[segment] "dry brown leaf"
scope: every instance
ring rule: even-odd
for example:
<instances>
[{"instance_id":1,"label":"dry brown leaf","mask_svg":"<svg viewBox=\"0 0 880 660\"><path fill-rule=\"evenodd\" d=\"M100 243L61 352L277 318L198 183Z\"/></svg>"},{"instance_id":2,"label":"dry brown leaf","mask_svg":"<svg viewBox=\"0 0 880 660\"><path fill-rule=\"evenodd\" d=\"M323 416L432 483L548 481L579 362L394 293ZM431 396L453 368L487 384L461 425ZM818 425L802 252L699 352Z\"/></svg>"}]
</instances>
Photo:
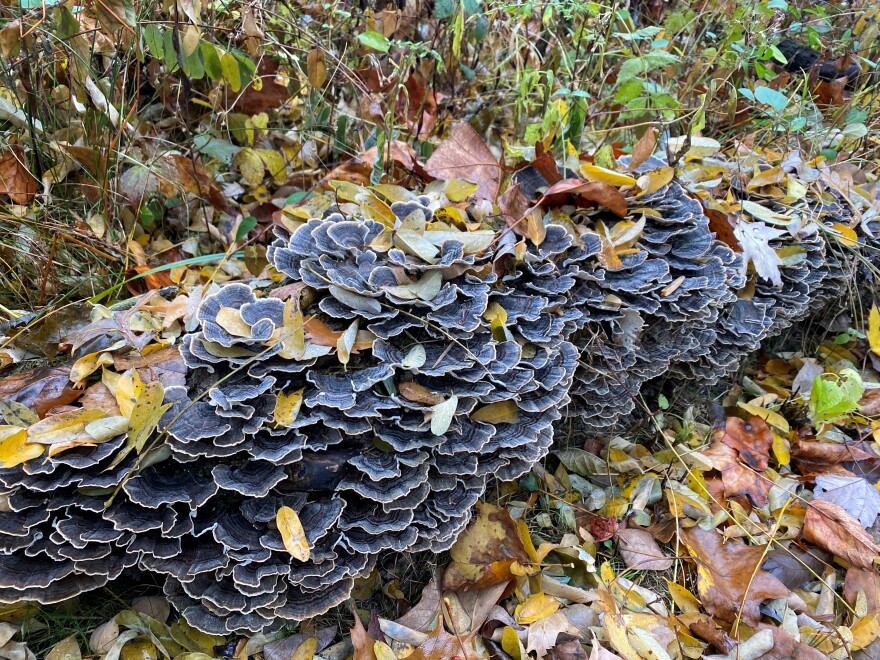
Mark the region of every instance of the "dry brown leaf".
<instances>
[{"instance_id":1,"label":"dry brown leaf","mask_svg":"<svg viewBox=\"0 0 880 660\"><path fill-rule=\"evenodd\" d=\"M515 562L527 563L531 560L520 538L516 523L506 509L487 503L477 503L477 517L459 538L450 551L453 561L443 575L443 586L446 590L468 587L485 587L509 581L513 578L511 567Z\"/></svg>"},{"instance_id":2,"label":"dry brown leaf","mask_svg":"<svg viewBox=\"0 0 880 660\"><path fill-rule=\"evenodd\" d=\"M460 660L476 660L482 656L474 650L472 642L473 636L452 635L444 630L442 625L438 622L436 629L429 634L428 639L411 654L407 656L408 660L449 660L453 658Z\"/></svg>"},{"instance_id":3,"label":"dry brown leaf","mask_svg":"<svg viewBox=\"0 0 880 660\"><path fill-rule=\"evenodd\" d=\"M35 196L37 189L37 181L28 170L24 149L18 145L14 145L0 159L0 194L7 194L15 204L28 204Z\"/></svg>"},{"instance_id":4,"label":"dry brown leaf","mask_svg":"<svg viewBox=\"0 0 880 660\"><path fill-rule=\"evenodd\" d=\"M757 471L762 471L767 469L769 462L769 453L773 440L772 433L765 420L753 415L748 421L735 417L728 418L721 438L722 442L736 451L742 461L748 466Z\"/></svg>"},{"instance_id":5,"label":"dry brown leaf","mask_svg":"<svg viewBox=\"0 0 880 660\"><path fill-rule=\"evenodd\" d=\"M724 498L729 499L746 494L757 507L766 505L771 483L763 474L742 464L739 460L735 450L720 440L716 440L714 444L702 453L711 461L714 468L721 473L721 479L724 486Z\"/></svg>"},{"instance_id":6,"label":"dry brown leaf","mask_svg":"<svg viewBox=\"0 0 880 660\"><path fill-rule=\"evenodd\" d=\"M855 518L850 515L841 507L830 502L815 500L808 504L803 529L803 539L815 544L856 567L871 570L880 552L880 548Z\"/></svg>"},{"instance_id":7,"label":"dry brown leaf","mask_svg":"<svg viewBox=\"0 0 880 660\"><path fill-rule=\"evenodd\" d=\"M70 367L62 365L57 367L36 369L0 379L0 400L8 400L15 401L36 412L42 419L48 411L57 406L70 404L81 396L83 392L73 388L69 380Z\"/></svg>"},{"instance_id":8,"label":"dry brown leaf","mask_svg":"<svg viewBox=\"0 0 880 660\"><path fill-rule=\"evenodd\" d=\"M868 570L854 567L850 567L846 574L844 585L844 594L847 601L850 605L854 606L859 592L863 591L865 595L868 613L880 612L880 576L874 569Z\"/></svg>"},{"instance_id":9,"label":"dry brown leaf","mask_svg":"<svg viewBox=\"0 0 880 660\"><path fill-rule=\"evenodd\" d=\"M598 205L604 207L620 217L626 217L628 205L625 198L616 187L604 182L586 182L580 179L566 179L551 186L538 201L538 206L559 206L572 201L582 207Z\"/></svg>"},{"instance_id":10,"label":"dry brown leaf","mask_svg":"<svg viewBox=\"0 0 880 660\"><path fill-rule=\"evenodd\" d=\"M356 612L355 615L354 624L350 631L350 636L354 649L353 660L376 660L374 649L374 641L368 634Z\"/></svg>"},{"instance_id":11,"label":"dry brown leaf","mask_svg":"<svg viewBox=\"0 0 880 660\"><path fill-rule=\"evenodd\" d=\"M629 165L625 170L631 172L635 170L651 156L656 148L657 138L659 131L654 125L648 127L643 135L634 147Z\"/></svg>"},{"instance_id":12,"label":"dry brown leaf","mask_svg":"<svg viewBox=\"0 0 880 660\"><path fill-rule=\"evenodd\" d=\"M494 202L497 198L502 172L502 168L477 132L467 122L460 122L453 127L448 138L439 144L425 165L425 169L429 175L441 180L464 179L480 185L475 196Z\"/></svg>"},{"instance_id":13,"label":"dry brown leaf","mask_svg":"<svg viewBox=\"0 0 880 660\"><path fill-rule=\"evenodd\" d=\"M683 531L681 536L698 568L698 591L703 605L708 613L726 621L735 621L739 613L746 624L754 626L760 619L759 605L765 600L786 597L790 591L776 578L758 567L764 556L765 546L750 546L732 542L724 545L722 535L716 530L705 531L697 526Z\"/></svg>"},{"instance_id":14,"label":"dry brown leaf","mask_svg":"<svg viewBox=\"0 0 880 660\"><path fill-rule=\"evenodd\" d=\"M762 626L761 629L768 629L772 632L773 638L773 648L769 651L760 656L760 660L823 660L827 658L825 654L814 648L808 645L798 641L788 633L782 629L774 626Z\"/></svg>"},{"instance_id":15,"label":"dry brown leaf","mask_svg":"<svg viewBox=\"0 0 880 660\"><path fill-rule=\"evenodd\" d=\"M635 570L666 571L674 564L672 559L664 555L656 541L649 531L636 528L618 530L617 536L620 543L619 550L628 568Z\"/></svg>"}]
</instances>

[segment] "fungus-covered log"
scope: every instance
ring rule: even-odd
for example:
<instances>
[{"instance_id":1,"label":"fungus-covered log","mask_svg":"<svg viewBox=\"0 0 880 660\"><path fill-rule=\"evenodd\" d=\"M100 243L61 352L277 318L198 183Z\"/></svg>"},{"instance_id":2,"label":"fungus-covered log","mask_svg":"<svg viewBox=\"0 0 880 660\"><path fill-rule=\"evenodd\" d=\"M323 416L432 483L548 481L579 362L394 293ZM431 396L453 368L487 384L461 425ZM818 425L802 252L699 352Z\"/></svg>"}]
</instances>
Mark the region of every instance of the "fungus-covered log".
<instances>
[{"instance_id":1,"label":"fungus-covered log","mask_svg":"<svg viewBox=\"0 0 880 660\"><path fill-rule=\"evenodd\" d=\"M710 382L737 366L742 355L836 296L857 258L827 233L852 222L842 201L829 191L803 196L794 206L807 222L770 232L769 247L780 257L778 282L748 275L748 252L716 238L699 200L675 181L655 192L627 199L633 220L623 221L599 208L570 210L570 222L549 222L539 245L474 214L468 226L434 214L445 202L438 187L421 196L395 188L396 202L372 209L369 217L339 208L279 232L267 255L277 270L299 287L284 301L239 282L210 288L197 311L197 330L182 337L181 353L189 370L186 385L166 387L160 441L147 455L121 457L125 434L95 446L83 446L0 470L5 495L0 516L0 601L55 602L103 585L131 566L165 576L165 592L189 623L208 633L259 632L325 612L349 596L354 579L369 574L381 552L441 551L453 544L490 479L516 479L545 456L561 415L577 416L588 431L604 433L629 414L642 384L668 372ZM290 510L302 527L308 556L294 557L276 523L280 509ZM609 234L625 246L620 255L606 253ZM871 238L876 227L866 226L851 248ZM639 173L664 165L649 161Z\"/></svg>"}]
</instances>

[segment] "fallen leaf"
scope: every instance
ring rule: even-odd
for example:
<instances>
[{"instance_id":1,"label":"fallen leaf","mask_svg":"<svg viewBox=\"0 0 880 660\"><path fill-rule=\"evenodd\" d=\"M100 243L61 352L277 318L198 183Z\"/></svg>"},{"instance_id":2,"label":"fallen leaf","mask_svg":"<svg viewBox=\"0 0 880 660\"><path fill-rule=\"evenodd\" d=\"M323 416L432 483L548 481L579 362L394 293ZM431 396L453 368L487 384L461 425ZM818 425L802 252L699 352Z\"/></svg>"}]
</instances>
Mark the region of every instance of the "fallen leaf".
<instances>
[{"instance_id":1,"label":"fallen leaf","mask_svg":"<svg viewBox=\"0 0 880 660\"><path fill-rule=\"evenodd\" d=\"M557 611L532 623L528 628L528 636L526 646L527 653L535 653L537 658L543 658L547 657L549 649L557 645L558 638L564 636L575 641L575 646L570 648L579 649L586 659L586 655L581 649L572 633L572 628L562 611ZM564 649L559 649L560 653ZM579 657L575 655L570 657Z\"/></svg>"},{"instance_id":2,"label":"fallen leaf","mask_svg":"<svg viewBox=\"0 0 880 660\"><path fill-rule=\"evenodd\" d=\"M729 417L726 422L721 441L728 446L736 450L739 457L746 465L757 471L762 471L767 469L769 462L769 451L773 441L771 430L765 421L759 417L753 416L748 421L735 417Z\"/></svg>"},{"instance_id":3,"label":"fallen leaf","mask_svg":"<svg viewBox=\"0 0 880 660\"><path fill-rule=\"evenodd\" d=\"M69 367L63 365L49 368L41 368L0 379L0 400L7 401L15 401L36 412L39 417L44 417L48 411L57 406L67 405L75 401L82 395L84 391L73 388L69 380Z\"/></svg>"},{"instance_id":4,"label":"fallen leaf","mask_svg":"<svg viewBox=\"0 0 880 660\"><path fill-rule=\"evenodd\" d=\"M438 145L424 167L429 175L442 180L463 179L479 184L478 197L493 202L497 199L502 170L496 159L477 132L467 122L460 122L453 127L448 138Z\"/></svg>"},{"instance_id":5,"label":"fallen leaf","mask_svg":"<svg viewBox=\"0 0 880 660\"><path fill-rule=\"evenodd\" d=\"M515 617L518 624L525 625L531 624L555 613L561 605L560 600L540 592L530 596L522 603L516 606Z\"/></svg>"},{"instance_id":6,"label":"fallen leaf","mask_svg":"<svg viewBox=\"0 0 880 660\"><path fill-rule=\"evenodd\" d=\"M578 205L583 207L595 205L602 206L620 217L625 217L627 213L627 201L617 188L607 183L597 182L588 182L578 179L566 179L553 185L542 195L537 204L539 206L561 206L573 198Z\"/></svg>"},{"instance_id":7,"label":"fallen leaf","mask_svg":"<svg viewBox=\"0 0 880 660\"><path fill-rule=\"evenodd\" d=\"M5 468L13 467L29 460L39 457L45 449L44 445L28 443L28 431L15 426L0 426L0 467Z\"/></svg>"},{"instance_id":8,"label":"fallen leaf","mask_svg":"<svg viewBox=\"0 0 880 660\"><path fill-rule=\"evenodd\" d=\"M804 539L815 544L858 568L871 569L880 552L880 548L858 522L841 507L834 503L818 500L807 503L803 529Z\"/></svg>"},{"instance_id":9,"label":"fallen leaf","mask_svg":"<svg viewBox=\"0 0 880 660\"><path fill-rule=\"evenodd\" d=\"M510 581L515 576L510 572L513 563L530 564L530 556L523 545L516 523L506 509L487 503L477 503L477 517L462 534L450 550L450 555L453 561L443 574L443 589L456 589L464 587L484 587Z\"/></svg>"},{"instance_id":10,"label":"fallen leaf","mask_svg":"<svg viewBox=\"0 0 880 660\"><path fill-rule=\"evenodd\" d=\"M828 474L816 476L816 487L813 492L816 499L836 504L842 508L859 521L863 528L871 527L880 511L880 492L863 477Z\"/></svg>"},{"instance_id":11,"label":"fallen leaf","mask_svg":"<svg viewBox=\"0 0 880 660\"><path fill-rule=\"evenodd\" d=\"M716 530L704 530L696 526L682 531L681 537L697 565L698 578L697 583L699 595L706 611L722 620L733 622L739 614L746 624L754 626L760 619L760 605L764 600L787 597L790 590L776 578L758 567L764 556L765 546L750 546L735 542L723 543L723 536Z\"/></svg>"},{"instance_id":12,"label":"fallen leaf","mask_svg":"<svg viewBox=\"0 0 880 660\"><path fill-rule=\"evenodd\" d=\"M758 276L769 281L776 287L782 287L782 278L779 269L783 262L774 249L770 246L769 241L778 239L787 233L783 230L770 227L762 222L747 222L740 220L732 232L740 244L743 256L743 269L745 270L750 263L753 265Z\"/></svg>"},{"instance_id":13,"label":"fallen leaf","mask_svg":"<svg viewBox=\"0 0 880 660\"><path fill-rule=\"evenodd\" d=\"M276 513L276 524L282 537L285 548L294 558L302 562L308 561L310 556L310 548L308 540L299 518L294 510L286 506L281 506Z\"/></svg>"},{"instance_id":14,"label":"fallen leaf","mask_svg":"<svg viewBox=\"0 0 880 660\"><path fill-rule=\"evenodd\" d=\"M648 127L643 135L636 144L633 149L629 164L626 169L630 172L634 171L652 155L656 147L657 139L659 131L654 125Z\"/></svg>"},{"instance_id":15,"label":"fallen leaf","mask_svg":"<svg viewBox=\"0 0 880 660\"><path fill-rule=\"evenodd\" d=\"M726 499L747 495L756 506L763 506L767 504L769 491L772 485L764 474L742 464L735 450L720 440L716 440L708 449L703 451L703 455L711 461L713 467L721 473L721 477L724 488L724 495Z\"/></svg>"},{"instance_id":16,"label":"fallen leaf","mask_svg":"<svg viewBox=\"0 0 880 660\"><path fill-rule=\"evenodd\" d=\"M58 642L45 657L45 660L81 660L81 651L77 640L78 634L73 634Z\"/></svg>"},{"instance_id":17,"label":"fallen leaf","mask_svg":"<svg viewBox=\"0 0 880 660\"><path fill-rule=\"evenodd\" d=\"M285 427L291 426L295 420L301 407L303 399L304 387L289 393L279 392L276 398L275 406L273 416L274 421L280 426Z\"/></svg>"},{"instance_id":18,"label":"fallen leaf","mask_svg":"<svg viewBox=\"0 0 880 660\"><path fill-rule=\"evenodd\" d=\"M672 558L665 556L653 536L646 530L635 528L618 530L617 535L619 543L619 551L628 568L635 570L662 571L668 570L673 564Z\"/></svg>"},{"instance_id":19,"label":"fallen leaf","mask_svg":"<svg viewBox=\"0 0 880 660\"><path fill-rule=\"evenodd\" d=\"M868 612L880 612L880 575L873 569L864 569L851 566L847 571L844 583L844 594L847 601L851 606L855 606L859 592L864 592Z\"/></svg>"},{"instance_id":20,"label":"fallen leaf","mask_svg":"<svg viewBox=\"0 0 880 660\"><path fill-rule=\"evenodd\" d=\"M454 394L446 400L433 406L431 416L431 433L436 436L441 436L445 434L449 428L457 410L458 402L458 397Z\"/></svg>"},{"instance_id":21,"label":"fallen leaf","mask_svg":"<svg viewBox=\"0 0 880 660\"><path fill-rule=\"evenodd\" d=\"M24 149L18 145L13 145L0 159L0 194L7 194L15 204L27 204L32 201L37 191L37 182L28 169Z\"/></svg>"}]
</instances>

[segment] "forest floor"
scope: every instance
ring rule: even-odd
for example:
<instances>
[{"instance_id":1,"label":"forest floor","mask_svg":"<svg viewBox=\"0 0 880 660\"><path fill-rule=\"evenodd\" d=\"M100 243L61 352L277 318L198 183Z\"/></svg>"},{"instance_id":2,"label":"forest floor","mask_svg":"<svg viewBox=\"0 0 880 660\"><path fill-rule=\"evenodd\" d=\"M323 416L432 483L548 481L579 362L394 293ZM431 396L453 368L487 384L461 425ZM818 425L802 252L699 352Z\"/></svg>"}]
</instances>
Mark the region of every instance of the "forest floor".
<instances>
[{"instance_id":1,"label":"forest floor","mask_svg":"<svg viewBox=\"0 0 880 660\"><path fill-rule=\"evenodd\" d=\"M265 257L275 226L317 216L339 197L373 214L382 183L417 189L431 179L424 165L439 148L464 172L442 190L453 203L468 199L494 180L495 194L505 191L514 168L549 157L566 170L614 190L660 188L672 177L696 184L715 231L730 243L739 215L774 222L732 192L743 185L763 199L791 205L806 193L811 171L849 200L861 225L880 217L880 9L868 0L817 3L798 0L631 0L627 2L444 0L381 3L103 0L50 4L24 0L0 6L0 329L0 399L34 384L32 368L44 365L39 406L67 405L89 380L109 371L115 384L133 362L106 348L71 361L69 337L88 319L101 324L124 300L141 297L121 332L153 337L141 350L156 357L183 333L190 293L199 285L257 278L276 285L282 278ZM517 482L496 484L449 556L392 556L356 587L353 600L330 614L269 636L225 638L206 636L176 619L157 584L130 580L56 606L21 604L0 609L0 658L266 658L270 660L530 658L880 658L880 576L877 572L880 504L880 321L870 277L843 290L835 313L792 328L711 391L666 381L640 399L641 422L618 437L587 438L574 425L541 465ZM644 160L653 153L669 165L656 179L636 180L617 158ZM616 259L633 244L622 222L605 258ZM753 249L752 277L769 273L766 241ZM856 248L854 226L833 226L834 241ZM749 165L737 182L712 160ZM16 461L0 440L0 463ZM529 239L541 229L530 224L521 231Z\"/></svg>"}]
</instances>

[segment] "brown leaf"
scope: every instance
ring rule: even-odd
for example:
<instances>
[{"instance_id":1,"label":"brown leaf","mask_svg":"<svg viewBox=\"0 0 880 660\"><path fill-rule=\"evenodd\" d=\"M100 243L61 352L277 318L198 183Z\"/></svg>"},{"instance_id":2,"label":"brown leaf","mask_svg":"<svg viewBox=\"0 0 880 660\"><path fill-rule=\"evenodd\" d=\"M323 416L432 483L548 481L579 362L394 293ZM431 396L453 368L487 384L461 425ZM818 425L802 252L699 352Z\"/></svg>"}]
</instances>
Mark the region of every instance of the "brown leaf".
<instances>
[{"instance_id":1,"label":"brown leaf","mask_svg":"<svg viewBox=\"0 0 880 660\"><path fill-rule=\"evenodd\" d=\"M651 156L656 148L657 138L659 131L656 127L652 125L645 132L634 147L632 155L627 171L631 172L635 170Z\"/></svg>"},{"instance_id":2,"label":"brown leaf","mask_svg":"<svg viewBox=\"0 0 880 660\"><path fill-rule=\"evenodd\" d=\"M703 210L705 215L709 218L709 229L715 233L717 239L723 242L736 252L742 252L742 248L739 241L734 233L734 227L731 223L728 214L704 206Z\"/></svg>"},{"instance_id":3,"label":"brown leaf","mask_svg":"<svg viewBox=\"0 0 880 660\"><path fill-rule=\"evenodd\" d=\"M736 642L728 636L726 632L717 625L714 620L704 614L700 614L698 619L689 623L688 628L693 635L707 642L723 653L728 653L736 647Z\"/></svg>"},{"instance_id":4,"label":"brown leaf","mask_svg":"<svg viewBox=\"0 0 880 660\"><path fill-rule=\"evenodd\" d=\"M764 506L767 502L770 486L768 479L761 473L740 463L736 450L732 448L720 440L716 441L711 447L703 452L705 456L709 458L714 468L720 472L724 490L724 496L728 499L743 495L747 495L756 506Z\"/></svg>"},{"instance_id":5,"label":"brown leaf","mask_svg":"<svg viewBox=\"0 0 880 660\"><path fill-rule=\"evenodd\" d=\"M859 591L863 591L865 594L868 612L880 612L880 576L874 569L868 570L852 567L847 570L844 585L844 594L847 602L854 607Z\"/></svg>"},{"instance_id":6,"label":"brown leaf","mask_svg":"<svg viewBox=\"0 0 880 660\"><path fill-rule=\"evenodd\" d=\"M467 122L460 122L453 127L448 138L439 144L427 162L425 168L428 174L440 180L465 179L479 185L476 197L494 202L497 198L502 172L502 168L478 133Z\"/></svg>"},{"instance_id":7,"label":"brown leaf","mask_svg":"<svg viewBox=\"0 0 880 660\"><path fill-rule=\"evenodd\" d=\"M506 509L487 503L477 503L477 516L449 551L453 561L443 575L443 589L451 589L490 586L511 580L513 576L510 569L515 562L529 563L529 556L519 535L517 524Z\"/></svg>"},{"instance_id":8,"label":"brown leaf","mask_svg":"<svg viewBox=\"0 0 880 660\"><path fill-rule=\"evenodd\" d=\"M766 470L769 463L769 453L773 440L772 433L765 420L753 415L748 421L735 417L729 417L726 422L725 428L721 439L726 445L737 451L740 459L748 466L758 471Z\"/></svg>"},{"instance_id":9,"label":"brown leaf","mask_svg":"<svg viewBox=\"0 0 880 660\"><path fill-rule=\"evenodd\" d=\"M316 188L327 188L330 181L345 181L368 187L371 183L370 178L377 153L377 147L372 147L359 155L343 163L332 170L316 184ZM406 173L416 172L421 175L422 171L418 162L418 156L414 149L408 144L394 140L391 144L386 156L392 166L399 168ZM393 174L389 170L387 174Z\"/></svg>"},{"instance_id":10,"label":"brown leaf","mask_svg":"<svg viewBox=\"0 0 880 660\"><path fill-rule=\"evenodd\" d=\"M117 403L115 394L108 389L102 382L97 382L87 388L78 402L83 408L100 410L104 412L109 416L119 416L121 412Z\"/></svg>"},{"instance_id":11,"label":"brown leaf","mask_svg":"<svg viewBox=\"0 0 880 660\"><path fill-rule=\"evenodd\" d=\"M664 571L672 567L673 561L670 557L666 557L649 531L637 528L621 529L617 533L620 553L628 568L635 570Z\"/></svg>"},{"instance_id":12,"label":"brown leaf","mask_svg":"<svg viewBox=\"0 0 880 660\"><path fill-rule=\"evenodd\" d=\"M354 620L354 624L350 631L350 636L354 649L353 660L376 660L374 650L374 640L370 638L357 613L355 613Z\"/></svg>"},{"instance_id":13,"label":"brown leaf","mask_svg":"<svg viewBox=\"0 0 880 660\"><path fill-rule=\"evenodd\" d=\"M527 224L524 220L527 214L532 208L531 202L528 198L521 190L519 184L514 184L506 189L499 199L498 203L501 214L512 231L518 235L523 237L527 236Z\"/></svg>"},{"instance_id":14,"label":"brown leaf","mask_svg":"<svg viewBox=\"0 0 880 660\"><path fill-rule=\"evenodd\" d=\"M291 95L286 85L279 82L284 79L277 75L280 67L279 62L269 57L262 57L256 70L254 78L243 91L237 94L229 93L227 101L229 106L228 110L251 116L279 108L289 99ZM258 90L254 83L259 79L262 83Z\"/></svg>"},{"instance_id":15,"label":"brown leaf","mask_svg":"<svg viewBox=\"0 0 880 660\"><path fill-rule=\"evenodd\" d=\"M559 206L574 201L579 207L586 207L596 205L602 206L620 217L625 217L627 213L627 201L616 187L603 182L586 182L580 179L566 179L551 186L538 201L538 206Z\"/></svg>"},{"instance_id":16,"label":"brown leaf","mask_svg":"<svg viewBox=\"0 0 880 660\"><path fill-rule=\"evenodd\" d=\"M808 503L803 529L804 539L815 544L856 567L871 570L880 552L880 548L860 524L841 507L830 502L815 500Z\"/></svg>"},{"instance_id":17,"label":"brown leaf","mask_svg":"<svg viewBox=\"0 0 880 660\"><path fill-rule=\"evenodd\" d=\"M15 401L34 411L42 418L54 407L69 404L78 399L84 392L73 388L69 380L70 367L62 365L49 368L41 368L0 379L0 400L8 400Z\"/></svg>"},{"instance_id":18,"label":"brown leaf","mask_svg":"<svg viewBox=\"0 0 880 660\"><path fill-rule=\"evenodd\" d=\"M842 463L876 460L878 456L852 444L842 444L827 442L808 442L800 441L791 451L792 460L799 470L802 476L808 478L823 474L835 473L845 475L851 474L841 466Z\"/></svg>"},{"instance_id":19,"label":"brown leaf","mask_svg":"<svg viewBox=\"0 0 880 660\"><path fill-rule=\"evenodd\" d=\"M551 648L546 656L547 660L587 660L588 657L583 649L580 639L568 633L561 633L557 636L555 645Z\"/></svg>"},{"instance_id":20,"label":"brown leaf","mask_svg":"<svg viewBox=\"0 0 880 660\"><path fill-rule=\"evenodd\" d=\"M773 635L773 648L769 651L759 656L760 660L823 660L827 658L825 654L814 648L797 640L785 631L778 627L762 625L760 629L770 629Z\"/></svg>"},{"instance_id":21,"label":"brown leaf","mask_svg":"<svg viewBox=\"0 0 880 660\"><path fill-rule=\"evenodd\" d=\"M227 201L220 190L203 170L199 162L180 154L172 154L170 155L180 179L180 187L186 192L199 197L205 197L214 208L220 211L226 211L228 207Z\"/></svg>"},{"instance_id":22,"label":"brown leaf","mask_svg":"<svg viewBox=\"0 0 880 660\"><path fill-rule=\"evenodd\" d=\"M307 74L310 85L314 88L321 88L327 79L327 69L324 52L321 48L312 48L307 55Z\"/></svg>"},{"instance_id":23,"label":"brown leaf","mask_svg":"<svg viewBox=\"0 0 880 660\"><path fill-rule=\"evenodd\" d=\"M696 526L683 531L681 536L697 566L698 572L697 586L702 603L708 613L726 621L734 621L739 613L744 622L754 627L760 619L759 606L764 600L787 597L790 591L777 579L758 567L764 556L765 546L750 546L733 542L724 544L722 535L716 530L704 530Z\"/></svg>"},{"instance_id":24,"label":"brown leaf","mask_svg":"<svg viewBox=\"0 0 880 660\"><path fill-rule=\"evenodd\" d=\"M462 637L458 635L452 635L444 630L441 622L438 622L437 627L419 647L411 654L406 657L410 660L449 660L453 658L460 660L476 660L482 656L473 649L472 636Z\"/></svg>"},{"instance_id":25,"label":"brown leaf","mask_svg":"<svg viewBox=\"0 0 880 660\"><path fill-rule=\"evenodd\" d=\"M18 145L14 145L0 159L0 194L7 194L15 204L28 204L34 197L37 190L37 182L28 169L24 149Z\"/></svg>"},{"instance_id":26,"label":"brown leaf","mask_svg":"<svg viewBox=\"0 0 880 660\"><path fill-rule=\"evenodd\" d=\"M162 382L165 387L176 385L185 385L185 379L187 371L186 365L177 347L172 346L153 351L143 356L134 353L124 356L114 356L114 368L120 372L124 372L132 368L137 369L143 382L147 383L156 380Z\"/></svg>"}]
</instances>

